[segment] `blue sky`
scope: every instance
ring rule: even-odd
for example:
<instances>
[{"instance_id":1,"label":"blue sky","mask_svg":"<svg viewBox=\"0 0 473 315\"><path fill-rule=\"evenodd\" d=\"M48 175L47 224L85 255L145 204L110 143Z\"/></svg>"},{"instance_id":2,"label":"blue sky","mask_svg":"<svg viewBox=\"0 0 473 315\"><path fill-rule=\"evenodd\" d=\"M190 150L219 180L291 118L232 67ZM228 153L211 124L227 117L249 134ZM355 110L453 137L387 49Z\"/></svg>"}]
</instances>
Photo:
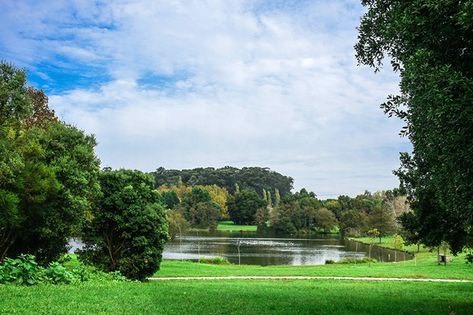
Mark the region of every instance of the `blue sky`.
<instances>
[{"instance_id":1,"label":"blue sky","mask_svg":"<svg viewBox=\"0 0 473 315\"><path fill-rule=\"evenodd\" d=\"M392 171L398 167L398 152L411 150L407 139L398 137L402 122L385 117L379 107L387 95L398 92L398 77L388 67L376 75L370 68L357 66L353 49L357 34L356 27L364 10L357 0L288 1L150 1L20 1L0 0L0 57L28 70L30 84L45 90L50 98L50 104L63 120L97 136L98 142L97 153L104 166L133 168L150 171L160 166L179 169L207 166L266 166L294 178L296 188L306 187L324 198L392 188L399 184Z\"/></svg>"}]
</instances>

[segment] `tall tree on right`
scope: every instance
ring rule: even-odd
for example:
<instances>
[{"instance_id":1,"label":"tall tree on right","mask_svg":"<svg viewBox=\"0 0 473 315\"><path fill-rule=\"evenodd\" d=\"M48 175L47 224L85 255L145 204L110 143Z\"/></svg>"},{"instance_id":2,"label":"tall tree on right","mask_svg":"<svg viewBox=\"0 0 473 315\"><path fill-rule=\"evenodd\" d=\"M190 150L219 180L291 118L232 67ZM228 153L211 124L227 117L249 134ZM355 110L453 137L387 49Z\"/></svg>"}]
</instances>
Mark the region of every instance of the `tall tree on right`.
<instances>
[{"instance_id":1,"label":"tall tree on right","mask_svg":"<svg viewBox=\"0 0 473 315\"><path fill-rule=\"evenodd\" d=\"M362 0L362 4L367 8L359 27L358 43L354 46L359 63L369 65L379 72L386 57L390 59L393 69L400 73L400 95L390 95L381 108L390 116L397 116L407 123L400 133L408 136L413 145L413 153L401 153L401 168L396 172L409 197L413 212L402 216L403 225L412 233L411 241L420 241L429 246L437 246L443 241L447 241L454 253L460 252L464 246L472 246L471 241L473 234L473 39L473 2L456 0L418 0L414 1L392 0Z\"/></svg>"}]
</instances>

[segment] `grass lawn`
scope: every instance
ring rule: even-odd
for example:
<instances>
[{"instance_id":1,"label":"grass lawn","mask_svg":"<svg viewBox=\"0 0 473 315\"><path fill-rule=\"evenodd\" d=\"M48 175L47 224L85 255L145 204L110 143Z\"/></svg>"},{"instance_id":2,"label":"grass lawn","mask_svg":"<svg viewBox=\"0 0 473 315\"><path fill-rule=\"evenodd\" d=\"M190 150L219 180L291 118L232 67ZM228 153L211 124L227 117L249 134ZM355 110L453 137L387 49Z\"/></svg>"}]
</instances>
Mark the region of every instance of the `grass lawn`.
<instances>
[{"instance_id":1,"label":"grass lawn","mask_svg":"<svg viewBox=\"0 0 473 315\"><path fill-rule=\"evenodd\" d=\"M473 283L395 282L370 282L342 280L219 280L215 281L193 280L142 282L88 282L76 285L42 285L27 287L0 284L0 314L247 314L431 314L473 314ZM416 260L394 263L352 264L347 265L341 264L314 266L282 266L216 265L176 261L164 261L156 276L214 276L237 275L292 275L397 277L473 279L473 266L465 264L463 256L455 257L447 266L437 265L435 254L423 248Z\"/></svg>"},{"instance_id":2,"label":"grass lawn","mask_svg":"<svg viewBox=\"0 0 473 315\"><path fill-rule=\"evenodd\" d=\"M258 226L254 225L237 225L232 222L234 221L220 221L217 227L217 230L222 231L247 231L256 232Z\"/></svg>"},{"instance_id":3,"label":"grass lawn","mask_svg":"<svg viewBox=\"0 0 473 315\"><path fill-rule=\"evenodd\" d=\"M0 314L6 314L235 314L400 314L470 314L473 309L473 284L441 283L412 283L333 281L324 280L270 281L264 280L258 281L236 280L232 281L187 281L135 283L87 283L80 285L59 286L41 285L33 287L21 287L0 285Z\"/></svg>"}]
</instances>

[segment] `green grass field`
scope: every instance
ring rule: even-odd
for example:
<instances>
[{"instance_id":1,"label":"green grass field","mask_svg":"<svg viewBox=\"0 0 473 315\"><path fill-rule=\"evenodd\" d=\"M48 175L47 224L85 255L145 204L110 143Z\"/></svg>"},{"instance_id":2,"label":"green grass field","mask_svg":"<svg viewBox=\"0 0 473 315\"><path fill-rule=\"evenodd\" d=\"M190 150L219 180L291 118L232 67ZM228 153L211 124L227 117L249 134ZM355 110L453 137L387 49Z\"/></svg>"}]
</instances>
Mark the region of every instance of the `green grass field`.
<instances>
[{"instance_id":1,"label":"green grass field","mask_svg":"<svg viewBox=\"0 0 473 315\"><path fill-rule=\"evenodd\" d=\"M233 232L243 231L256 232L258 226L254 225L237 225L232 222L234 221L220 221L217 227L218 232L219 231L235 231Z\"/></svg>"},{"instance_id":2,"label":"green grass field","mask_svg":"<svg viewBox=\"0 0 473 315\"><path fill-rule=\"evenodd\" d=\"M27 287L0 284L0 314L273 314L473 314L473 283L398 282L390 281L382 282L338 280L175 280L171 281L129 282L93 281L75 285L42 285ZM284 275L345 276L392 277L473 279L473 266L465 264L463 256L454 257L452 262L445 266L437 264L435 253L422 249L416 260L394 263L352 264L340 264L316 266L279 266L217 265L176 261L162 261L161 270L155 276L175 276Z\"/></svg>"},{"instance_id":3,"label":"green grass field","mask_svg":"<svg viewBox=\"0 0 473 315\"><path fill-rule=\"evenodd\" d=\"M253 281L235 280L233 281L187 281L134 283L86 284L74 286L44 286L28 287L0 286L0 314L248 314L394 314L470 314L473 309L473 284L368 282L313 280L283 281Z\"/></svg>"}]
</instances>

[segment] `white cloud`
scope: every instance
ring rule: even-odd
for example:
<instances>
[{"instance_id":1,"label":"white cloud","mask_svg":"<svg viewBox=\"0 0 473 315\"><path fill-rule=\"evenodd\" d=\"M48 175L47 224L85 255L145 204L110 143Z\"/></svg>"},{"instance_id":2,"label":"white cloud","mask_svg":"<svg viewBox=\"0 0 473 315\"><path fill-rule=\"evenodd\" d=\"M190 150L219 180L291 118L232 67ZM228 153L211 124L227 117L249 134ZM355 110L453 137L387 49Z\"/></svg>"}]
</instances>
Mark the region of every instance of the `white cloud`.
<instances>
[{"instance_id":1,"label":"white cloud","mask_svg":"<svg viewBox=\"0 0 473 315\"><path fill-rule=\"evenodd\" d=\"M297 188L305 186L324 197L340 194L354 194L362 191L391 188L398 184L390 170L397 168L397 151L407 148L405 140L398 138L399 122L386 118L378 107L387 94L396 91L397 77L389 73L374 75L370 69L356 67L353 48L356 38L356 28L361 10L356 1L309 1L303 5L269 7L245 1L120 1L95 6L83 1L67 7L53 7L32 26L39 28L38 34L58 32L67 35L65 40L57 36L42 49L46 59L62 53L78 62L89 62L100 66L112 77L111 81L100 86L72 90L50 97L50 103L65 120L97 135L99 143L98 152L104 166L138 168L150 171L159 166L170 168L187 168L203 166L243 166L254 165L267 166L293 177ZM13 34L11 38L27 51L39 46ZM169 79L166 84L153 84L152 77L164 77ZM59 12L66 13L55 19Z\"/></svg>"}]
</instances>

